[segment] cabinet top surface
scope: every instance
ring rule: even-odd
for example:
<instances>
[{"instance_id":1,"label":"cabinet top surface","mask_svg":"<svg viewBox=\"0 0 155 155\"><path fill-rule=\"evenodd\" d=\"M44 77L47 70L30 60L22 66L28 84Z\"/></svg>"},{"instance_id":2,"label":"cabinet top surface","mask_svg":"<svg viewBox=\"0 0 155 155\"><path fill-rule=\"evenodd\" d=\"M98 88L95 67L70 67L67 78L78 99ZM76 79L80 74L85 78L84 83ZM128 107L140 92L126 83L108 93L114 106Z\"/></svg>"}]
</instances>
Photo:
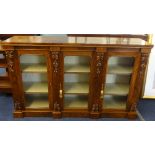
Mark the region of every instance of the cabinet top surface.
<instances>
[{"instance_id":1,"label":"cabinet top surface","mask_svg":"<svg viewBox=\"0 0 155 155\"><path fill-rule=\"evenodd\" d=\"M134 38L120 38L96 37L81 37L57 36L15 36L3 41L1 41L0 44L3 45L10 45L21 46L25 45L27 46L32 45L30 46L40 45L44 46L49 45L64 45L62 46L69 45L74 45L99 46L126 46L145 47L143 46L152 47L152 45L145 45L145 41L140 39Z\"/></svg>"}]
</instances>

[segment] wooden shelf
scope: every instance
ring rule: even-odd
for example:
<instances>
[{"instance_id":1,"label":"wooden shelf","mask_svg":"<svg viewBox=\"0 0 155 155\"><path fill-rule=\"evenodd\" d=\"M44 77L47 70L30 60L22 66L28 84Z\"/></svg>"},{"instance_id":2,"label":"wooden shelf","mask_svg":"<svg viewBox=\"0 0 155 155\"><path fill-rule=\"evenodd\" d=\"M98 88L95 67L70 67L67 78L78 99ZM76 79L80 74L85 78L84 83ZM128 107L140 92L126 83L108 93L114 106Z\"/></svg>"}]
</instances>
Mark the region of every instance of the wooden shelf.
<instances>
[{"instance_id":1,"label":"wooden shelf","mask_svg":"<svg viewBox=\"0 0 155 155\"><path fill-rule=\"evenodd\" d=\"M31 109L36 109L49 108L48 95L46 96L40 95L42 96L35 95L37 96L33 95L26 95L26 103L25 107Z\"/></svg>"},{"instance_id":2,"label":"wooden shelf","mask_svg":"<svg viewBox=\"0 0 155 155\"><path fill-rule=\"evenodd\" d=\"M66 65L65 68L64 72L67 73L89 73L90 71L90 67L86 65Z\"/></svg>"},{"instance_id":3,"label":"wooden shelf","mask_svg":"<svg viewBox=\"0 0 155 155\"><path fill-rule=\"evenodd\" d=\"M127 101L126 97L111 96L104 96L103 110L104 109L124 109L125 111L126 107L126 103Z\"/></svg>"},{"instance_id":4,"label":"wooden shelf","mask_svg":"<svg viewBox=\"0 0 155 155\"><path fill-rule=\"evenodd\" d=\"M111 84L106 84L105 88L105 92L103 93L106 95L120 95L124 96L128 95L129 89L129 85L127 84L113 84L109 83Z\"/></svg>"},{"instance_id":5,"label":"wooden shelf","mask_svg":"<svg viewBox=\"0 0 155 155\"><path fill-rule=\"evenodd\" d=\"M89 84L87 83L65 83L64 88L64 93L67 94L88 94L89 92Z\"/></svg>"},{"instance_id":6,"label":"wooden shelf","mask_svg":"<svg viewBox=\"0 0 155 155\"><path fill-rule=\"evenodd\" d=\"M65 96L64 101L64 109L87 109L88 107L88 97L86 96L82 96L68 95L70 96Z\"/></svg>"},{"instance_id":7,"label":"wooden shelf","mask_svg":"<svg viewBox=\"0 0 155 155\"><path fill-rule=\"evenodd\" d=\"M34 93L48 93L48 83L43 82L41 83L34 83L26 82L28 83L24 83L24 89L25 93L29 94Z\"/></svg>"},{"instance_id":8,"label":"wooden shelf","mask_svg":"<svg viewBox=\"0 0 155 155\"><path fill-rule=\"evenodd\" d=\"M47 66L43 64L21 64L22 72L33 73L47 73Z\"/></svg>"},{"instance_id":9,"label":"wooden shelf","mask_svg":"<svg viewBox=\"0 0 155 155\"><path fill-rule=\"evenodd\" d=\"M108 70L108 74L118 74L131 75L133 70L133 67L128 66L116 65L113 65L109 66Z\"/></svg>"}]
</instances>

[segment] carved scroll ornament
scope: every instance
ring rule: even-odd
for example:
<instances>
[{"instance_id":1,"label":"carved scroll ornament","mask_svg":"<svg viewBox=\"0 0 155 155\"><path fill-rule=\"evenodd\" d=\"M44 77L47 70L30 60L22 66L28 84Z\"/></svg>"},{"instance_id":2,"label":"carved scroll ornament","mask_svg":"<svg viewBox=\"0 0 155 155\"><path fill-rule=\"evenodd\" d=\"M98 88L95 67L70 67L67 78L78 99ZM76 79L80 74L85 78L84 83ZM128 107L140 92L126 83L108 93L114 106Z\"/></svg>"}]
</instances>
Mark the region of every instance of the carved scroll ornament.
<instances>
[{"instance_id":1,"label":"carved scroll ornament","mask_svg":"<svg viewBox=\"0 0 155 155\"><path fill-rule=\"evenodd\" d=\"M53 66L54 69L53 72L57 73L59 69L58 70L59 66L59 52L52 52Z\"/></svg>"},{"instance_id":2,"label":"carved scroll ornament","mask_svg":"<svg viewBox=\"0 0 155 155\"><path fill-rule=\"evenodd\" d=\"M8 68L10 72L14 72L14 64L13 60L14 56L14 51L8 51L4 52L6 53L7 62Z\"/></svg>"},{"instance_id":3,"label":"carved scroll ornament","mask_svg":"<svg viewBox=\"0 0 155 155\"><path fill-rule=\"evenodd\" d=\"M96 69L96 73L99 74L102 72L103 68L103 63L104 53L97 53L97 58Z\"/></svg>"}]
</instances>

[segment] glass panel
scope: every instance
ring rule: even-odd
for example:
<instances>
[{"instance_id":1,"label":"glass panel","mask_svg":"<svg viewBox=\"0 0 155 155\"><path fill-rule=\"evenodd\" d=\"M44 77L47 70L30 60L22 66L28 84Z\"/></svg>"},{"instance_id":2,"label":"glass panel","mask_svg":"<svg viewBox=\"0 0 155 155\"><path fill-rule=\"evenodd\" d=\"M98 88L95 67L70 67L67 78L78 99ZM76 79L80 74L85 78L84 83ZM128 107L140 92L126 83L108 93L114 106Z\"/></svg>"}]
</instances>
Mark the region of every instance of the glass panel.
<instances>
[{"instance_id":1,"label":"glass panel","mask_svg":"<svg viewBox=\"0 0 155 155\"><path fill-rule=\"evenodd\" d=\"M47 76L46 74L38 73L23 73L22 76L23 80L24 92L27 93L48 93L48 87Z\"/></svg>"},{"instance_id":2,"label":"glass panel","mask_svg":"<svg viewBox=\"0 0 155 155\"><path fill-rule=\"evenodd\" d=\"M47 84L47 74L37 73L23 73L22 75L24 83L25 82L46 82Z\"/></svg>"},{"instance_id":3,"label":"glass panel","mask_svg":"<svg viewBox=\"0 0 155 155\"><path fill-rule=\"evenodd\" d=\"M69 74L65 74L64 77L64 82L67 83L88 83L89 81L89 76L90 78L89 74L75 74L71 73Z\"/></svg>"},{"instance_id":4,"label":"glass panel","mask_svg":"<svg viewBox=\"0 0 155 155\"><path fill-rule=\"evenodd\" d=\"M103 109L126 109L127 97L129 92L131 77L133 71L134 59L133 57L124 57L120 56L122 57L110 57L108 61L108 68L106 78L106 82L104 90L104 94Z\"/></svg>"},{"instance_id":5,"label":"glass panel","mask_svg":"<svg viewBox=\"0 0 155 155\"><path fill-rule=\"evenodd\" d=\"M65 56L64 64L65 62L65 67L64 69L65 73L89 73L90 71L90 66L89 62L90 64L90 59L89 57L73 56L67 56L66 58Z\"/></svg>"},{"instance_id":6,"label":"glass panel","mask_svg":"<svg viewBox=\"0 0 155 155\"><path fill-rule=\"evenodd\" d=\"M48 96L46 93L45 95L35 94L31 95L33 94L27 94L26 97L26 106L25 104L26 108L38 109L43 108L48 108L49 106L48 100Z\"/></svg>"},{"instance_id":7,"label":"glass panel","mask_svg":"<svg viewBox=\"0 0 155 155\"><path fill-rule=\"evenodd\" d=\"M49 108L48 93L48 87L47 70L46 61L46 57L42 55L22 55L20 58L22 74L23 84L25 96L26 103L25 104L26 108L38 109L45 108Z\"/></svg>"},{"instance_id":8,"label":"glass panel","mask_svg":"<svg viewBox=\"0 0 155 155\"><path fill-rule=\"evenodd\" d=\"M89 84L90 62L90 58L85 56L66 56L64 62L64 109L84 109L88 108L88 100L89 88Z\"/></svg>"},{"instance_id":9,"label":"glass panel","mask_svg":"<svg viewBox=\"0 0 155 155\"><path fill-rule=\"evenodd\" d=\"M65 95L64 102L64 108L67 109L87 109L88 107L88 96L84 95L79 95L81 96L77 95Z\"/></svg>"},{"instance_id":10,"label":"glass panel","mask_svg":"<svg viewBox=\"0 0 155 155\"><path fill-rule=\"evenodd\" d=\"M23 64L28 64L26 63L31 64L45 64L46 61L45 56L41 55L37 55L25 54L26 55L21 55L20 59L20 63Z\"/></svg>"},{"instance_id":11,"label":"glass panel","mask_svg":"<svg viewBox=\"0 0 155 155\"><path fill-rule=\"evenodd\" d=\"M104 98L103 108L106 109L124 109L125 110L126 109L126 105L127 97L121 96L115 96L109 95L105 95Z\"/></svg>"},{"instance_id":12,"label":"glass panel","mask_svg":"<svg viewBox=\"0 0 155 155\"><path fill-rule=\"evenodd\" d=\"M108 63L108 74L124 74L122 75L126 74L128 75L132 74L132 71L134 62L134 58L130 57L110 57Z\"/></svg>"},{"instance_id":13,"label":"glass panel","mask_svg":"<svg viewBox=\"0 0 155 155\"><path fill-rule=\"evenodd\" d=\"M130 80L131 77L126 75L114 75L116 74L112 75L108 74L106 78L106 82L104 94L107 95L128 95L129 90L129 86Z\"/></svg>"},{"instance_id":14,"label":"glass panel","mask_svg":"<svg viewBox=\"0 0 155 155\"><path fill-rule=\"evenodd\" d=\"M20 58L21 65L22 71L23 72L33 73L37 72L40 73L44 72L42 73L47 73L46 61L45 56L37 55L22 55Z\"/></svg>"}]
</instances>

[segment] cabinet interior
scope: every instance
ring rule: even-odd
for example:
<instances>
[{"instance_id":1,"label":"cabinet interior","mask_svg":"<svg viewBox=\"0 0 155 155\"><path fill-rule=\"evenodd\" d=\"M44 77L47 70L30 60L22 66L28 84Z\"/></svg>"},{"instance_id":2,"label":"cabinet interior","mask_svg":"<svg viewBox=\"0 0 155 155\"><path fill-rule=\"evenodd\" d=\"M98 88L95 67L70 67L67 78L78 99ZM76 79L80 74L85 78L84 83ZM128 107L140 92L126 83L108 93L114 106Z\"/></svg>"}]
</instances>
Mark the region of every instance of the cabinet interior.
<instances>
[{"instance_id":1,"label":"cabinet interior","mask_svg":"<svg viewBox=\"0 0 155 155\"><path fill-rule=\"evenodd\" d=\"M65 56L64 61L64 109L79 109L79 108L83 109L87 109L88 107L88 97L89 91L90 67L90 57L86 56Z\"/></svg>"},{"instance_id":2,"label":"cabinet interior","mask_svg":"<svg viewBox=\"0 0 155 155\"><path fill-rule=\"evenodd\" d=\"M109 95L105 95L104 98L103 109L118 109L125 110L126 109L127 97L125 96L119 96Z\"/></svg>"},{"instance_id":3,"label":"cabinet interior","mask_svg":"<svg viewBox=\"0 0 155 155\"><path fill-rule=\"evenodd\" d=\"M65 64L64 68L64 72L67 73L89 73L90 71L90 58L86 56L66 56L64 60L64 64Z\"/></svg>"},{"instance_id":4,"label":"cabinet interior","mask_svg":"<svg viewBox=\"0 0 155 155\"><path fill-rule=\"evenodd\" d=\"M22 72L27 73L36 73L34 72L38 73L43 73L41 72L46 73L47 73L47 69L45 56L41 55L22 55L20 58L20 60Z\"/></svg>"},{"instance_id":5,"label":"cabinet interior","mask_svg":"<svg viewBox=\"0 0 155 155\"><path fill-rule=\"evenodd\" d=\"M132 57L125 57L121 56L119 57L115 56L108 58L108 65L106 77L105 88L103 88L104 90L103 99L104 97L103 104L103 109L126 109L127 99L129 93L130 83L132 75L134 64L134 58Z\"/></svg>"},{"instance_id":6,"label":"cabinet interior","mask_svg":"<svg viewBox=\"0 0 155 155\"><path fill-rule=\"evenodd\" d=\"M25 107L28 108L32 109L43 108L47 108L49 107L48 94L48 85L47 72L46 57L43 55L30 55L26 54L28 55L22 55L20 58L21 69L22 75L23 86L25 95Z\"/></svg>"},{"instance_id":7,"label":"cabinet interior","mask_svg":"<svg viewBox=\"0 0 155 155\"><path fill-rule=\"evenodd\" d=\"M49 108L48 98L48 94L27 94L25 95L26 101L26 105L25 103L26 108L32 109L36 109Z\"/></svg>"},{"instance_id":8,"label":"cabinet interior","mask_svg":"<svg viewBox=\"0 0 155 155\"><path fill-rule=\"evenodd\" d=\"M64 109L87 109L88 107L88 95L74 95L76 94L72 95L70 94L68 95L69 94L65 95L64 100Z\"/></svg>"}]
</instances>

